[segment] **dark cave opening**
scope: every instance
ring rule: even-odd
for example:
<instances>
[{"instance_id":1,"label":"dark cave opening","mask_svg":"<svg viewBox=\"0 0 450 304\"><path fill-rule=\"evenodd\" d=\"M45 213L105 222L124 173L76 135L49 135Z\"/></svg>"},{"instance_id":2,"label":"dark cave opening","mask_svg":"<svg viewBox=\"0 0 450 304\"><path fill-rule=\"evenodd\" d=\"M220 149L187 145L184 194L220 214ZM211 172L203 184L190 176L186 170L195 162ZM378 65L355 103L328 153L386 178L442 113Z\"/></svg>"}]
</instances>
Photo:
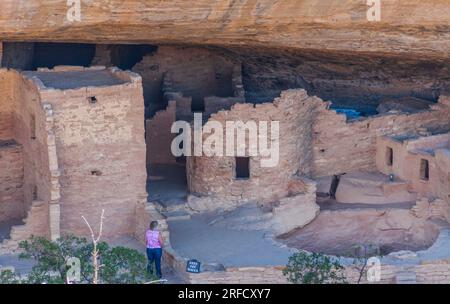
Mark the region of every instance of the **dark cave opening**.
<instances>
[{"instance_id":1,"label":"dark cave opening","mask_svg":"<svg viewBox=\"0 0 450 304\"><path fill-rule=\"evenodd\" d=\"M89 67L95 55L95 44L84 44L62 43L35 43L34 50L34 69L42 67L51 69L59 65L82 66Z\"/></svg>"},{"instance_id":2,"label":"dark cave opening","mask_svg":"<svg viewBox=\"0 0 450 304\"><path fill-rule=\"evenodd\" d=\"M208 96L230 97L234 94L235 69L239 66L239 76L242 82L246 102L255 103L272 102L283 90L303 88L311 95L316 95L324 100L332 102L331 108L346 115L350 120L395 110L410 112L426 109L431 103L435 103L442 92L450 90L450 61L371 54L361 54L326 51L319 51L233 47L188 46L180 45L173 46L136 44L113 44L103 45L72 43L23 42L4 42L2 66L23 70L33 70L39 67L53 68L58 65L71 65L84 66L97 65L116 66L125 70L132 70L143 76L144 96L147 118L168 105L164 97L165 92L180 92L187 97L192 97L191 110L196 111L204 111L204 98ZM149 59L147 63L142 63L145 58Z\"/></svg>"},{"instance_id":3,"label":"dark cave opening","mask_svg":"<svg viewBox=\"0 0 450 304\"><path fill-rule=\"evenodd\" d=\"M95 44L64 43L44 43L38 42L34 43L20 42L15 42L11 43L3 43L3 50L2 67L12 68L22 70L35 70L38 68L53 68L58 65L89 66L91 63L95 55Z\"/></svg>"}]
</instances>

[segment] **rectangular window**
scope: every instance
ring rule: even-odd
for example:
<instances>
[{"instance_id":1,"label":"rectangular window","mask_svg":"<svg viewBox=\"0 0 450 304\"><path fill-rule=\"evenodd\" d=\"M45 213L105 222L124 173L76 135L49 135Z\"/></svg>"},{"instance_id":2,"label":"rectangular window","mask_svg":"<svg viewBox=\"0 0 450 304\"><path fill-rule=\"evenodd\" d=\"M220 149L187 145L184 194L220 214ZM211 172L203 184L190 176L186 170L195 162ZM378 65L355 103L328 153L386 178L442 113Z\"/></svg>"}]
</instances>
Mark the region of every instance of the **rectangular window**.
<instances>
[{"instance_id":1,"label":"rectangular window","mask_svg":"<svg viewBox=\"0 0 450 304\"><path fill-rule=\"evenodd\" d=\"M30 137L32 140L36 139L36 120L34 115L32 114L31 113L30 120Z\"/></svg>"},{"instance_id":2,"label":"rectangular window","mask_svg":"<svg viewBox=\"0 0 450 304\"><path fill-rule=\"evenodd\" d=\"M389 147L387 147L386 150L386 162L387 166L392 166L393 164L393 159L394 161L393 156L394 156L393 153L393 149Z\"/></svg>"},{"instance_id":3,"label":"rectangular window","mask_svg":"<svg viewBox=\"0 0 450 304\"><path fill-rule=\"evenodd\" d=\"M450 171L448 174L448 189L447 190L448 196L450 199Z\"/></svg>"},{"instance_id":4,"label":"rectangular window","mask_svg":"<svg viewBox=\"0 0 450 304\"><path fill-rule=\"evenodd\" d=\"M429 180L429 161L424 159L421 159L420 164L420 178L423 180Z\"/></svg>"},{"instance_id":5,"label":"rectangular window","mask_svg":"<svg viewBox=\"0 0 450 304\"><path fill-rule=\"evenodd\" d=\"M248 179L250 178L249 163L250 158L248 157L236 157L236 178L239 179Z\"/></svg>"},{"instance_id":6,"label":"rectangular window","mask_svg":"<svg viewBox=\"0 0 450 304\"><path fill-rule=\"evenodd\" d=\"M38 200L38 187L36 186L35 185L32 189L32 200L34 201Z\"/></svg>"}]
</instances>

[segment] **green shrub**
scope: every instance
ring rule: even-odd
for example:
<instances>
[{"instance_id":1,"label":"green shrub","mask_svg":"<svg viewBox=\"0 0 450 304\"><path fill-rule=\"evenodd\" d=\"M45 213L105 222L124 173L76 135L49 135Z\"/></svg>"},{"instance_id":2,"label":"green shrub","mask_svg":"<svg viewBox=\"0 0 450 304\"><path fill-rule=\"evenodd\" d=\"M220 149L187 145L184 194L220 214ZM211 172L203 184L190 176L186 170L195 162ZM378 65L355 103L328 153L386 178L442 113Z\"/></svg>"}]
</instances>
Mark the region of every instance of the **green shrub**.
<instances>
[{"instance_id":1,"label":"green shrub","mask_svg":"<svg viewBox=\"0 0 450 304\"><path fill-rule=\"evenodd\" d=\"M12 271L8 269L9 270L4 270L0 269L0 284L19 284L20 282L20 281L17 275Z\"/></svg>"},{"instance_id":2,"label":"green shrub","mask_svg":"<svg viewBox=\"0 0 450 304\"><path fill-rule=\"evenodd\" d=\"M289 282L296 284L330 284L347 283L343 274L344 267L340 263L339 261L323 254L315 253L309 253L302 251L291 256L286 267L283 271L283 273L287 278Z\"/></svg>"},{"instance_id":3,"label":"green shrub","mask_svg":"<svg viewBox=\"0 0 450 304\"><path fill-rule=\"evenodd\" d=\"M117 283L124 284L135 284L142 283L148 280L154 280L157 278L151 276L146 272L147 258L142 254L136 250L123 247L115 247L103 253L101 259L103 266L100 270L100 276L104 282L113 284Z\"/></svg>"},{"instance_id":4,"label":"green shrub","mask_svg":"<svg viewBox=\"0 0 450 304\"><path fill-rule=\"evenodd\" d=\"M36 262L28 276L26 283L37 284L43 283L52 284L61 284L66 283L67 274L70 268L67 264L67 260L74 257L80 259L80 275L81 283L92 283L94 270L92 260L93 244L84 238L79 238L72 235L60 238L56 241L50 241L41 237L32 237L28 240L20 243L20 247L23 252L19 257L23 259L34 259ZM120 283L123 284L135 284L147 282L156 278L146 273L146 259L145 255L136 250L123 247L111 247L105 242L99 242L97 245L99 260L101 267L99 273L100 278L99 283L112 284Z\"/></svg>"}]
</instances>

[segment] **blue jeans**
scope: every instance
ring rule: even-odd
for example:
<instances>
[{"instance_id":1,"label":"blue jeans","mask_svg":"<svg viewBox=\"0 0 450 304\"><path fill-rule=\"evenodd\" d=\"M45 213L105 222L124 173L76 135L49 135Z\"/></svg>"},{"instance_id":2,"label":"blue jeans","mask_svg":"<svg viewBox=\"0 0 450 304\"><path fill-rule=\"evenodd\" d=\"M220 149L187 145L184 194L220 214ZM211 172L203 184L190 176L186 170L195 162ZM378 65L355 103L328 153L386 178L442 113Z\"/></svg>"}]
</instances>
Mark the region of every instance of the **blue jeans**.
<instances>
[{"instance_id":1,"label":"blue jeans","mask_svg":"<svg viewBox=\"0 0 450 304\"><path fill-rule=\"evenodd\" d=\"M160 279L162 276L161 269L161 265L162 249L160 248L147 248L146 253L147 251L147 255L148 261L147 270L149 273L153 273L153 263L155 263L156 269L156 274Z\"/></svg>"}]
</instances>

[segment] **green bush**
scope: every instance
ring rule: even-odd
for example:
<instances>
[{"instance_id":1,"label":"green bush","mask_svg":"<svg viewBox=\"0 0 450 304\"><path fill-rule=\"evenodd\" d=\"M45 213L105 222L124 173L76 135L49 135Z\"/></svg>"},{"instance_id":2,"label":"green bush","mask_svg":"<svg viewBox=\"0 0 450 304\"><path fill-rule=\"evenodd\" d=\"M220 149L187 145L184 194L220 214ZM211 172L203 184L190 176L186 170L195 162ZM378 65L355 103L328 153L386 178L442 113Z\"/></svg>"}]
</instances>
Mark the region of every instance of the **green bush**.
<instances>
[{"instance_id":1,"label":"green bush","mask_svg":"<svg viewBox=\"0 0 450 304\"><path fill-rule=\"evenodd\" d=\"M340 263L339 261L323 254L315 253L309 253L302 251L291 256L286 267L283 271L283 273L287 278L289 282L296 284L340 284L347 283L343 274L344 267Z\"/></svg>"},{"instance_id":2,"label":"green bush","mask_svg":"<svg viewBox=\"0 0 450 304\"><path fill-rule=\"evenodd\" d=\"M13 271L9 270L4 270L0 269L0 284L16 284L20 283L20 279L19 281L18 277Z\"/></svg>"},{"instance_id":3,"label":"green bush","mask_svg":"<svg viewBox=\"0 0 450 304\"><path fill-rule=\"evenodd\" d=\"M67 264L68 259L75 257L80 260L80 271L81 283L92 283L94 270L92 260L93 244L84 238L79 238L71 235L60 238L56 241L50 241L41 237L33 237L29 240L20 243L20 247L23 252L19 257L23 259L32 259L37 262L23 283L39 284L41 283L54 284L61 284L66 283L67 274L70 268ZM110 284L137 284L156 279L154 276L147 274L146 267L147 260L145 255L136 250L123 247L111 247L105 242L101 242L97 244L99 260L101 267L99 271L99 283Z\"/></svg>"},{"instance_id":4,"label":"green bush","mask_svg":"<svg viewBox=\"0 0 450 304\"><path fill-rule=\"evenodd\" d=\"M142 283L148 280L156 280L156 277L151 277L146 273L147 259L143 254L135 250L123 247L115 247L103 253L101 259L103 266L100 270L100 276L105 283L134 284Z\"/></svg>"}]
</instances>

